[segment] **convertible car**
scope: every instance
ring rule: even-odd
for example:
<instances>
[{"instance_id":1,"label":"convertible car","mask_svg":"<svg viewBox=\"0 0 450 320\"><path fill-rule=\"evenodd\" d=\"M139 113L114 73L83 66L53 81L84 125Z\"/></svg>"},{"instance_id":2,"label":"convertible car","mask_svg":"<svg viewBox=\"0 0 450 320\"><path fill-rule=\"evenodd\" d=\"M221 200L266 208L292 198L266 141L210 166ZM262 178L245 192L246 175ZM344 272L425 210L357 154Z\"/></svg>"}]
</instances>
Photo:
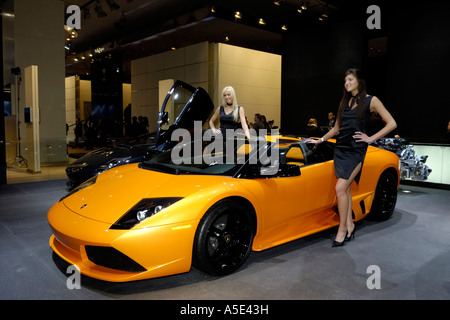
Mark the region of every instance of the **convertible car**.
<instances>
[{"instance_id":1,"label":"convertible car","mask_svg":"<svg viewBox=\"0 0 450 320\"><path fill-rule=\"evenodd\" d=\"M113 282L131 281L188 272L192 266L208 274L221 276L235 272L243 265L251 252L264 250L338 225L339 221L334 190L336 181L333 165L334 142L327 141L315 149L300 139L273 135L251 141L236 141L213 145L215 139L184 140L172 149L140 163L118 166L95 176L70 192L52 207L48 213L48 220L53 233L49 242L54 252L69 263L77 266L83 275ZM387 219L392 215L396 203L399 180L399 159L394 153L369 146L362 172L360 183L352 185L354 221L370 216L379 219Z\"/></svg>"},{"instance_id":2,"label":"convertible car","mask_svg":"<svg viewBox=\"0 0 450 320\"><path fill-rule=\"evenodd\" d=\"M158 153L169 149L177 143L170 140L171 134L174 130L181 128L193 130L195 120L205 122L214 108L214 106L207 92L201 87L195 88L190 85L178 80L169 91L161 108L158 119L156 136L151 136L150 139L137 139L132 142L113 147L105 147L91 152L79 158L67 166L66 173L69 179L68 184L71 187L75 187L90 178L104 171L116 166L121 165L140 162L148 159Z\"/></svg>"}]
</instances>

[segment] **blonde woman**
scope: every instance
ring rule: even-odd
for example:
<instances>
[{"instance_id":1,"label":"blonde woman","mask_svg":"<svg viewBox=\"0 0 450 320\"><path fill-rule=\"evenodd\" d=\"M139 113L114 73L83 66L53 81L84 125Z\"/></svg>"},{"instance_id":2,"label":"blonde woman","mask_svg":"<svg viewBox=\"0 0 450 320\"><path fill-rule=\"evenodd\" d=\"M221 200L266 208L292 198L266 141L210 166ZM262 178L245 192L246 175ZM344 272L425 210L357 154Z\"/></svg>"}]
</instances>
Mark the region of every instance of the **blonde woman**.
<instances>
[{"instance_id":1,"label":"blonde woman","mask_svg":"<svg viewBox=\"0 0 450 320\"><path fill-rule=\"evenodd\" d=\"M244 108L238 105L235 91L233 87L227 85L222 91L222 105L218 107L211 118L209 122L210 127L215 134L221 134L225 135L227 129L231 129L236 130L241 126L247 138L250 139L250 135L246 119L245 114ZM220 118L220 129L215 128L215 122Z\"/></svg>"}]
</instances>

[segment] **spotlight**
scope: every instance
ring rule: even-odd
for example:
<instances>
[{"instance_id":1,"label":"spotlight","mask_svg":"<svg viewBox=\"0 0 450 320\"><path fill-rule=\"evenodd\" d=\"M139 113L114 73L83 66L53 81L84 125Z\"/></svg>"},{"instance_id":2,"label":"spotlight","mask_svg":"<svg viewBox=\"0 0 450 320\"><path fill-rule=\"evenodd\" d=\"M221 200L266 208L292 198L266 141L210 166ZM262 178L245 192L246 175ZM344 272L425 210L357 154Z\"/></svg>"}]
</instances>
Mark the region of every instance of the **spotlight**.
<instances>
[{"instance_id":1,"label":"spotlight","mask_svg":"<svg viewBox=\"0 0 450 320\"><path fill-rule=\"evenodd\" d=\"M266 25L266 23L264 19L260 18L258 22L260 26L261 25Z\"/></svg>"},{"instance_id":2,"label":"spotlight","mask_svg":"<svg viewBox=\"0 0 450 320\"><path fill-rule=\"evenodd\" d=\"M327 5L326 3L325 8L323 12L319 18L320 21L324 21L324 20L328 19L328 3Z\"/></svg>"},{"instance_id":3,"label":"spotlight","mask_svg":"<svg viewBox=\"0 0 450 320\"><path fill-rule=\"evenodd\" d=\"M242 18L242 16L240 12L236 11L234 15L235 19L237 19L237 20Z\"/></svg>"},{"instance_id":4,"label":"spotlight","mask_svg":"<svg viewBox=\"0 0 450 320\"><path fill-rule=\"evenodd\" d=\"M328 17L328 14L325 12L318 18L320 22L321 21L325 21Z\"/></svg>"},{"instance_id":5,"label":"spotlight","mask_svg":"<svg viewBox=\"0 0 450 320\"><path fill-rule=\"evenodd\" d=\"M303 2L300 8L304 11L306 11L308 9L308 5L309 5L308 1L304 1L306 2Z\"/></svg>"}]
</instances>

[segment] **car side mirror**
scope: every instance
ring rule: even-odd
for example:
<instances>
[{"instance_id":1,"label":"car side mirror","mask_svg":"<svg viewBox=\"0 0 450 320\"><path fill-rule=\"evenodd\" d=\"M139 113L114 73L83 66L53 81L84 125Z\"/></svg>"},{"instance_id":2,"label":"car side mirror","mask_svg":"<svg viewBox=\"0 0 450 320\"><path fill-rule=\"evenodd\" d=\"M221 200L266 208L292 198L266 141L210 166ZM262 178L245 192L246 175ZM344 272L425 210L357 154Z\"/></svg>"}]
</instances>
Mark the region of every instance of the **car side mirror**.
<instances>
[{"instance_id":1,"label":"car side mirror","mask_svg":"<svg viewBox=\"0 0 450 320\"><path fill-rule=\"evenodd\" d=\"M275 177L292 177L301 175L300 167L298 165L286 164L276 164L278 165L265 166L261 167L259 173L261 178L268 177L266 178Z\"/></svg>"}]
</instances>

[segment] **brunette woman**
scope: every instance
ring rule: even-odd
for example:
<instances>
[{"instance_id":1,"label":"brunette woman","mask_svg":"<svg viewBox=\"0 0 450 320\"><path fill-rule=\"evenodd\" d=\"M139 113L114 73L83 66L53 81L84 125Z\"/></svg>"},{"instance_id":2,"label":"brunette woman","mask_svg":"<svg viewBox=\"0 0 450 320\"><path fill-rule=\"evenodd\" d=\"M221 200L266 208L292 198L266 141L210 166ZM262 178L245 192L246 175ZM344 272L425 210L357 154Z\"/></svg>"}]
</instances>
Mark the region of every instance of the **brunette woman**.
<instances>
[{"instance_id":1,"label":"brunette woman","mask_svg":"<svg viewBox=\"0 0 450 320\"><path fill-rule=\"evenodd\" d=\"M386 135L397 127L395 120L377 97L373 96L367 95L366 90L365 80L361 78L359 69L350 69L345 72L343 95L338 109L336 122L333 128L319 140L306 140L317 145L338 134L334 151L334 163L337 180L335 189L337 198L340 221L339 228L333 243L333 247L344 245L345 241L348 241L354 238L355 230L355 226L352 219L352 206L351 185L353 181L359 183L362 168L368 145L370 143ZM365 127L372 111L381 116L386 125L383 128L371 136L367 136L365 132Z\"/></svg>"}]
</instances>

